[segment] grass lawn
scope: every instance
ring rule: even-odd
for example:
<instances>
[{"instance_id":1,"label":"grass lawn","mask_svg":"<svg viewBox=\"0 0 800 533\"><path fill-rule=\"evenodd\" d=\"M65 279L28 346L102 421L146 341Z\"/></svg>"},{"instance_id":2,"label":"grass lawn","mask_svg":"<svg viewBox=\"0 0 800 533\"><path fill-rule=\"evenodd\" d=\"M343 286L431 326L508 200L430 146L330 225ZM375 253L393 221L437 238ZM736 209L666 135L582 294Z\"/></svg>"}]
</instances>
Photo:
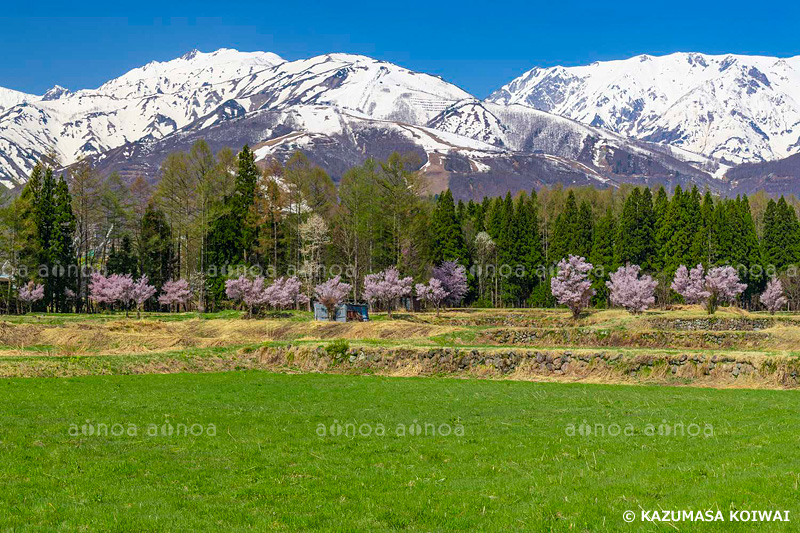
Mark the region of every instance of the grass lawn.
<instances>
[{"instance_id":1,"label":"grass lawn","mask_svg":"<svg viewBox=\"0 0 800 533\"><path fill-rule=\"evenodd\" d=\"M175 530L379 530L405 528L424 530L639 531L797 531L800 520L800 392L784 391L614 386L427 378L393 378L315 374L289 375L258 372L0 380L0 529L156 531ZM660 524L624 523L622 512L648 510L722 510L727 522ZM728 523L730 509L790 510L790 524ZM415 423L463 429L463 435L397 435L397 426ZM201 436L151 436L151 423L160 427L166 422L204 428ZM100 424L136 427L136 435L82 435L79 425L101 429ZM333 422L371 425L371 436L330 435ZM570 425L621 427L621 435L570 435ZM700 436L658 435L659 424L702 427ZM380 424L386 429L385 436L375 436ZM329 429L321 437L320 423Z\"/></svg>"}]
</instances>

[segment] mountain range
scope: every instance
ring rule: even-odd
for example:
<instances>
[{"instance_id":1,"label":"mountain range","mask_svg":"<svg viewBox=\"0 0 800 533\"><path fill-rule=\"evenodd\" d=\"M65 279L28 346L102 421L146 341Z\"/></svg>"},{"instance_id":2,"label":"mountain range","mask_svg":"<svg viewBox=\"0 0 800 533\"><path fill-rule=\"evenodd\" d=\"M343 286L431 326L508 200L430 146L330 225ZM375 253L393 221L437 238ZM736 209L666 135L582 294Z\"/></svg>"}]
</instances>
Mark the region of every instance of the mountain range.
<instances>
[{"instance_id":1,"label":"mountain range","mask_svg":"<svg viewBox=\"0 0 800 533\"><path fill-rule=\"evenodd\" d=\"M128 180L140 174L156 182L160 164L170 151L187 149L196 139L205 139L213 148L251 146L259 159L285 159L298 149L336 178L350 167L370 157L384 158L394 150L416 154L431 193L449 187L457 198L476 198L556 183L613 187L622 183L700 186L724 194L765 188L774 193L800 192L800 165L780 162L800 152L800 57L784 59L753 56L678 54L660 57L644 56L577 67L534 68L481 100L438 77L409 70L393 64L358 55L331 54L289 62L274 54L223 49L210 53L193 51L171 61L149 63L91 90L70 91L57 85L40 97L0 88L0 183L11 189L23 183L36 161L43 159L60 168L87 157L101 172L119 171Z\"/></svg>"}]
</instances>

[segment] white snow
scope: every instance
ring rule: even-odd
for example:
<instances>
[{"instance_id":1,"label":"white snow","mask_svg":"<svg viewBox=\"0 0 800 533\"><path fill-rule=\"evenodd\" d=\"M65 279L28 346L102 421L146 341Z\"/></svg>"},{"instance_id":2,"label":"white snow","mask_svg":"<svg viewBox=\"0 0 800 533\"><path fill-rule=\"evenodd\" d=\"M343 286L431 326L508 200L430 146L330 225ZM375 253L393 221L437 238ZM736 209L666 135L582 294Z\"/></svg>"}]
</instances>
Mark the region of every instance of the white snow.
<instances>
[{"instance_id":1,"label":"white snow","mask_svg":"<svg viewBox=\"0 0 800 533\"><path fill-rule=\"evenodd\" d=\"M324 135L340 131L343 126L333 108L347 110L354 115L421 125L456 101L470 97L464 91L433 76L416 73L392 64L357 55L331 54L287 63L275 54L222 49L211 53L194 51L171 61L150 63L107 82L97 89L63 93L56 91L58 98L46 101L41 98L0 88L0 109L8 107L0 116L0 148L5 158L0 160L0 178L22 181L32 168L32 161L50 153L55 154L63 165L148 137L158 140L202 117L209 116L200 126L211 127L219 118L211 113L227 100L234 100L250 111L261 108L296 109L309 131Z\"/></svg>"},{"instance_id":2,"label":"white snow","mask_svg":"<svg viewBox=\"0 0 800 533\"><path fill-rule=\"evenodd\" d=\"M597 125L626 136L669 143L679 148L734 163L782 158L800 151L800 56L784 59L763 56L711 55L692 53L677 53L661 57L639 56L624 60L594 63L588 66L570 67L535 68L495 92L488 101L503 104L523 104L590 124Z\"/></svg>"}]
</instances>

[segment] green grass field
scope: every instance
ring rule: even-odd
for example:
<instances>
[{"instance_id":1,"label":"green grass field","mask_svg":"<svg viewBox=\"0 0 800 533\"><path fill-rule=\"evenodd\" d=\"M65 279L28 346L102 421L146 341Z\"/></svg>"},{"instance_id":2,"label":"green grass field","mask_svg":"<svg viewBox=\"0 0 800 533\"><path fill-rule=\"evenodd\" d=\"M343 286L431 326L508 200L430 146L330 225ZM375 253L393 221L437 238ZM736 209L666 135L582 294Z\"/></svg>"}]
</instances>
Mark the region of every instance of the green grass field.
<instances>
[{"instance_id":1,"label":"green grass field","mask_svg":"<svg viewBox=\"0 0 800 533\"><path fill-rule=\"evenodd\" d=\"M516 382L441 378L407 378L254 372L0 380L2 407L0 430L0 529L154 531L183 530L383 530L676 531L797 531L800 518L800 394L795 391L740 390ZM706 523L648 524L623 522L623 511L640 509L722 510L727 520L729 509L790 510L790 524ZM463 435L397 435L397 426L415 425L463 427ZM321 424L328 428L336 422L373 428L370 436L319 435ZM150 436L151 426L202 425L203 435ZM585 425L623 428L619 436L570 434L570 425ZM658 435L658 426L684 423L684 435ZM109 435L85 435L81 426L101 429L106 424ZM690 423L704 428L699 436L688 436ZM121 424L126 434L114 436L115 424ZM380 423L387 434L375 435Z\"/></svg>"}]
</instances>

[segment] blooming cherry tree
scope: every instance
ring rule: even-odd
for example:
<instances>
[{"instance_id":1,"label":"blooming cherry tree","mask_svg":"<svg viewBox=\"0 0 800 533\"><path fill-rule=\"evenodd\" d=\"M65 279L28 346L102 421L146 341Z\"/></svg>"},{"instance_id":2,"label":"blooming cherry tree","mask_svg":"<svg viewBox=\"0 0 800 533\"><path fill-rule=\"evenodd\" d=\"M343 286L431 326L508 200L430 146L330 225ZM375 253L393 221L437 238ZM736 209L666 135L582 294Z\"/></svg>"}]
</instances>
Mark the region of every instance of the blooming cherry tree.
<instances>
[{"instance_id":1,"label":"blooming cherry tree","mask_svg":"<svg viewBox=\"0 0 800 533\"><path fill-rule=\"evenodd\" d=\"M397 299L411 294L413 278L409 277L401 278L399 272L396 268L392 267L381 272L365 276L364 281L364 296L367 301L373 304L378 304L386 308L390 319L392 315L392 310Z\"/></svg>"},{"instance_id":2,"label":"blooming cherry tree","mask_svg":"<svg viewBox=\"0 0 800 533\"><path fill-rule=\"evenodd\" d=\"M186 305L192 297L192 293L189 287L188 281L184 279L166 281L162 287L162 291L158 299L159 304L169 306L171 311L173 307L177 310L181 304Z\"/></svg>"},{"instance_id":3,"label":"blooming cherry tree","mask_svg":"<svg viewBox=\"0 0 800 533\"><path fill-rule=\"evenodd\" d=\"M266 303L266 299L264 283L264 278L259 276L251 280L244 276L240 276L239 278L226 280L226 295L232 300L243 303L248 309L248 317L252 317L254 308L258 306Z\"/></svg>"},{"instance_id":4,"label":"blooming cherry tree","mask_svg":"<svg viewBox=\"0 0 800 533\"><path fill-rule=\"evenodd\" d=\"M148 283L148 277L145 274L130 286L129 292L126 296L136 305L137 314L137 318L141 318L141 312L145 302L155 295L157 291L156 288Z\"/></svg>"},{"instance_id":5,"label":"blooming cherry tree","mask_svg":"<svg viewBox=\"0 0 800 533\"><path fill-rule=\"evenodd\" d=\"M91 278L89 286L90 294L90 298L95 304L112 306L116 303L119 303L126 307L126 314L129 303L133 301L132 292L134 284L132 277L128 274L123 275L119 274L114 274L105 276L99 272L93 272Z\"/></svg>"},{"instance_id":6,"label":"blooming cherry tree","mask_svg":"<svg viewBox=\"0 0 800 533\"><path fill-rule=\"evenodd\" d=\"M677 293L682 296L687 304L695 304L704 302L710 297L710 293L706 288L703 265L699 264L689 271L685 265L681 265L677 270L673 281L670 287Z\"/></svg>"},{"instance_id":7,"label":"blooming cherry tree","mask_svg":"<svg viewBox=\"0 0 800 533\"><path fill-rule=\"evenodd\" d=\"M276 309L284 309L301 304L307 304L309 300L307 296L301 293L301 283L297 277L277 278L264 292L264 299L267 304Z\"/></svg>"},{"instance_id":8,"label":"blooming cherry tree","mask_svg":"<svg viewBox=\"0 0 800 533\"><path fill-rule=\"evenodd\" d=\"M686 266L681 265L677 271L671 287L682 296L688 304L701 303L706 307L709 314L713 314L720 303L733 303L740 294L747 288L746 284L740 283L737 271L731 266L712 267L705 275L701 264L687 272Z\"/></svg>"},{"instance_id":9,"label":"blooming cherry tree","mask_svg":"<svg viewBox=\"0 0 800 533\"><path fill-rule=\"evenodd\" d=\"M781 281L774 278L768 282L765 290L761 295L759 300L772 315L783 307L789 302L785 296Z\"/></svg>"},{"instance_id":10,"label":"blooming cherry tree","mask_svg":"<svg viewBox=\"0 0 800 533\"><path fill-rule=\"evenodd\" d=\"M578 318L582 310L587 307L591 298L595 292L591 287L591 282L588 278L588 274L594 266L582 257L571 255L567 258L561 260L558 264L558 273L551 281L551 290L552 294L560 304L565 305L572 311L574 318Z\"/></svg>"},{"instance_id":11,"label":"blooming cherry tree","mask_svg":"<svg viewBox=\"0 0 800 533\"><path fill-rule=\"evenodd\" d=\"M606 282L606 286L611 290L610 298L612 303L622 307L634 314L642 313L655 303L655 289L658 284L650 275L640 275L641 268L637 265L625 265L610 275L610 281Z\"/></svg>"},{"instance_id":12,"label":"blooming cherry tree","mask_svg":"<svg viewBox=\"0 0 800 533\"><path fill-rule=\"evenodd\" d=\"M468 291L466 268L455 261L445 261L439 266L434 268L433 273L433 278L438 279L441 283L442 287L447 293L445 299L445 303L452 305L456 305L460 303Z\"/></svg>"},{"instance_id":13,"label":"blooming cherry tree","mask_svg":"<svg viewBox=\"0 0 800 533\"><path fill-rule=\"evenodd\" d=\"M748 286L740 282L737 271L731 266L714 267L708 271L705 280L705 286L710 295L706 303L706 307L709 314L713 314L720 302L733 303L736 299Z\"/></svg>"},{"instance_id":14,"label":"blooming cherry tree","mask_svg":"<svg viewBox=\"0 0 800 533\"><path fill-rule=\"evenodd\" d=\"M449 294L440 280L436 278L431 278L427 285L423 284L415 284L416 292L419 299L434 305L437 311L437 316L439 316L441 306L448 298Z\"/></svg>"},{"instance_id":15,"label":"blooming cherry tree","mask_svg":"<svg viewBox=\"0 0 800 533\"><path fill-rule=\"evenodd\" d=\"M338 275L325 282L316 286L314 290L316 296L320 303L327 309L329 320L334 321L336 309L344 300L350 292L353 287L349 284L341 282L341 276Z\"/></svg>"},{"instance_id":16,"label":"blooming cherry tree","mask_svg":"<svg viewBox=\"0 0 800 533\"><path fill-rule=\"evenodd\" d=\"M35 284L32 280L27 284L19 288L18 293L18 299L30 309L33 303L42 300L44 297L44 286L41 284Z\"/></svg>"},{"instance_id":17,"label":"blooming cherry tree","mask_svg":"<svg viewBox=\"0 0 800 533\"><path fill-rule=\"evenodd\" d=\"M124 307L126 316L127 318L130 305L134 302L133 293L135 283L131 275L127 274L123 275L117 275L115 274L108 277L117 294L117 301Z\"/></svg>"}]
</instances>

